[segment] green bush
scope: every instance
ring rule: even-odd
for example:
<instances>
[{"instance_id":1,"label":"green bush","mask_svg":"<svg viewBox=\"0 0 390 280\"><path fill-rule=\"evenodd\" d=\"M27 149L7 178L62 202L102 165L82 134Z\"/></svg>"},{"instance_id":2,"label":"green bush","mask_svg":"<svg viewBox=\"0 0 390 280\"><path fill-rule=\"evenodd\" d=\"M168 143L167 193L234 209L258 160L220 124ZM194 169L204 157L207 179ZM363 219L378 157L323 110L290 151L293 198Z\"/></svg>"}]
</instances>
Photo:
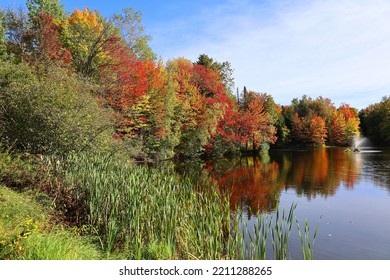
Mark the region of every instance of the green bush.
<instances>
[{"instance_id":1,"label":"green bush","mask_svg":"<svg viewBox=\"0 0 390 280\"><path fill-rule=\"evenodd\" d=\"M2 61L0 65L0 140L6 147L13 146L17 150L37 154L62 154L72 151L107 149L110 145L112 140L112 124L110 114L100 107L96 98L92 96L93 85L67 69L51 64L32 67L25 63L16 64L9 61Z\"/></svg>"},{"instance_id":2,"label":"green bush","mask_svg":"<svg viewBox=\"0 0 390 280\"><path fill-rule=\"evenodd\" d=\"M21 155L16 153L13 153L10 148L6 149L3 148L0 142L0 182L7 186L12 188L21 189L37 184L40 179L41 174L37 173L37 165L34 165L32 159L23 159Z\"/></svg>"}]
</instances>

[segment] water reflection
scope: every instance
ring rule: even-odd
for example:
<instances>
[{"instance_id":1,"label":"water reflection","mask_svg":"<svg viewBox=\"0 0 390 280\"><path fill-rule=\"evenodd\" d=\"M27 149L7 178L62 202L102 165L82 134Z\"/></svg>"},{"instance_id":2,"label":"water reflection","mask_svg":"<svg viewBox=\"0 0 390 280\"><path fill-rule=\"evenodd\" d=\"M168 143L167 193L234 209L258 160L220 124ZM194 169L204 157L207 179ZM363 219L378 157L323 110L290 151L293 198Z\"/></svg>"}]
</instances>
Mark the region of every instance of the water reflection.
<instances>
[{"instance_id":1,"label":"water reflection","mask_svg":"<svg viewBox=\"0 0 390 280\"><path fill-rule=\"evenodd\" d=\"M309 199L314 198L318 195L324 197L333 196L341 184L349 188L353 188L355 184L359 179L361 175L362 162L360 153L354 153L346 152L342 149L335 148L329 149L322 148L308 151L296 151L284 152L276 151L274 157L276 161L286 163L291 168L284 168L285 174L279 174L284 177L286 188L295 188L298 195L304 195Z\"/></svg>"},{"instance_id":2,"label":"water reflection","mask_svg":"<svg viewBox=\"0 0 390 280\"><path fill-rule=\"evenodd\" d=\"M310 225L319 225L319 231L315 249L315 259L389 259L390 240L388 234L390 232L389 223L386 223L390 209L390 149L363 149L360 153L346 152L344 148L323 148L307 150L272 150L268 157L249 157L187 163L183 162L179 170L193 176L194 180L205 186L210 186L210 180L215 182L221 190L231 192L232 211L236 205L244 208L250 225L252 213L259 211L272 212L277 208L288 209L292 203L298 200L299 204L296 213L299 220L307 219ZM293 239L291 251L292 258L299 258L300 254L299 237L293 234Z\"/></svg>"},{"instance_id":3,"label":"water reflection","mask_svg":"<svg viewBox=\"0 0 390 280\"><path fill-rule=\"evenodd\" d=\"M280 164L273 160L269 160L259 157L248 157L244 158L214 162L207 162L207 171L213 180L218 182L219 187L223 190L228 190L231 194L231 204L233 207L237 205L248 207L248 212L252 211L257 212L258 210L265 211L270 211L274 210L279 199L281 187L283 189L283 182L280 182ZM219 166L223 164L224 167Z\"/></svg>"},{"instance_id":4,"label":"water reflection","mask_svg":"<svg viewBox=\"0 0 390 280\"><path fill-rule=\"evenodd\" d=\"M367 181L371 181L377 186L382 188L386 188L390 193L390 149L384 149L380 150L369 150L363 151L361 155L364 159L364 163L362 177Z\"/></svg>"},{"instance_id":5,"label":"water reflection","mask_svg":"<svg viewBox=\"0 0 390 280\"><path fill-rule=\"evenodd\" d=\"M365 151L361 153L345 152L344 148L321 148L307 150L273 150L266 156L236 158L213 161L185 163L180 169L185 170L187 174L193 174L195 178L203 178L208 177L217 183L221 190L229 191L231 195L231 205L245 206L255 212L259 210L269 212L274 210L278 202L282 190L294 190L298 196L304 196L309 199L313 199L317 197L333 197L341 186L351 190L363 179L372 181L380 186L390 189L390 151Z\"/></svg>"}]
</instances>

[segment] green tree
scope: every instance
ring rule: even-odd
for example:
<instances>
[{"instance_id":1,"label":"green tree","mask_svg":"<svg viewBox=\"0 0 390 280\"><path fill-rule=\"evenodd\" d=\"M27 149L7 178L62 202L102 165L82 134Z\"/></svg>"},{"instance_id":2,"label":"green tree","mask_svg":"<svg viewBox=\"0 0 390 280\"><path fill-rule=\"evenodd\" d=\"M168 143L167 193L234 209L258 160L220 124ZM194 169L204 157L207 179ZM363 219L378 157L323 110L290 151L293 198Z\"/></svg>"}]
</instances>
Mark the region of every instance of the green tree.
<instances>
[{"instance_id":1,"label":"green tree","mask_svg":"<svg viewBox=\"0 0 390 280\"><path fill-rule=\"evenodd\" d=\"M336 111L336 107L333 104L330 99L326 98L324 98L320 96L314 100L311 100L311 102L309 102L309 110L311 114L316 114L320 117L325 121L326 128L328 132L331 130L334 112Z\"/></svg>"},{"instance_id":2,"label":"green tree","mask_svg":"<svg viewBox=\"0 0 390 280\"><path fill-rule=\"evenodd\" d=\"M152 37L144 34L144 28L142 25L142 12L136 11L132 8L125 8L122 10L122 14L116 14L112 17L112 21L114 25L119 31L121 37L139 59L143 59L156 60L156 55L148 44Z\"/></svg>"},{"instance_id":3,"label":"green tree","mask_svg":"<svg viewBox=\"0 0 390 280\"><path fill-rule=\"evenodd\" d=\"M381 102L373 104L364 109L360 113L360 118L362 126L363 134L368 137L372 140L377 144L384 145L390 145L390 96L383 97Z\"/></svg>"},{"instance_id":4,"label":"green tree","mask_svg":"<svg viewBox=\"0 0 390 280\"><path fill-rule=\"evenodd\" d=\"M3 19L3 27L5 28L6 40L6 44L7 52L14 54L17 59L23 59L24 57L31 49L32 44L31 37L29 34L29 30L31 29L31 24L28 17L27 13L23 9L19 8L18 10L13 10L9 9L7 10Z\"/></svg>"},{"instance_id":5,"label":"green tree","mask_svg":"<svg viewBox=\"0 0 390 280\"><path fill-rule=\"evenodd\" d=\"M64 20L66 15L65 9L63 4L60 4L60 0L27 0L26 4L27 6L29 19L32 21L35 18L39 16L41 12L44 12L49 15L53 15L55 19L60 20Z\"/></svg>"},{"instance_id":6,"label":"green tree","mask_svg":"<svg viewBox=\"0 0 390 280\"><path fill-rule=\"evenodd\" d=\"M0 57L5 54L6 49L5 38L5 30L4 25L5 11L2 9L0 9Z\"/></svg>"},{"instance_id":7,"label":"green tree","mask_svg":"<svg viewBox=\"0 0 390 280\"><path fill-rule=\"evenodd\" d=\"M257 93L253 91L248 91L246 87L245 85L242 93L242 97L240 103L240 110L242 111L247 110L249 105L256 97Z\"/></svg>"},{"instance_id":8,"label":"green tree","mask_svg":"<svg viewBox=\"0 0 390 280\"><path fill-rule=\"evenodd\" d=\"M382 100L381 104L382 106L382 120L380 125L380 129L381 133L383 139L386 144L390 144L390 97L384 97Z\"/></svg>"}]
</instances>

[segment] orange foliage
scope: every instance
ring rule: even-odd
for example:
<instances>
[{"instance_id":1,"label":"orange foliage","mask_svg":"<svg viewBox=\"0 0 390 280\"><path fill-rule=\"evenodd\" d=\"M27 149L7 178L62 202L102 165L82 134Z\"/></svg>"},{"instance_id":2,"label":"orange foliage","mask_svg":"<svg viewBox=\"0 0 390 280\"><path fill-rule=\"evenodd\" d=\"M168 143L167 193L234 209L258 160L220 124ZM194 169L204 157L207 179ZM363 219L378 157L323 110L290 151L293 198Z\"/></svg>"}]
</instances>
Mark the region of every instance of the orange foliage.
<instances>
[{"instance_id":1,"label":"orange foliage","mask_svg":"<svg viewBox=\"0 0 390 280\"><path fill-rule=\"evenodd\" d=\"M327 136L327 131L324 119L315 114L311 116L307 116L302 118L299 117L298 113L294 114L292 132L296 140L299 142L308 144L321 145L325 144Z\"/></svg>"},{"instance_id":2,"label":"orange foliage","mask_svg":"<svg viewBox=\"0 0 390 280\"><path fill-rule=\"evenodd\" d=\"M280 169L279 171L279 164L274 161L265 165L257 158L247 158L239 165L234 167L229 171L223 174L218 174L216 170L214 170L212 165L208 164L207 169L212 178L216 181L221 189L231 193L230 202L232 209L234 209L243 203L249 206L253 212L262 211L272 211L275 207L277 203L277 194L281 191L281 186L278 181Z\"/></svg>"},{"instance_id":3,"label":"orange foliage","mask_svg":"<svg viewBox=\"0 0 390 280\"><path fill-rule=\"evenodd\" d=\"M54 15L49 15L45 12L41 12L37 17L33 19L37 29L31 32L28 36L34 37L38 48L34 48L37 60L45 59L47 58L53 61L60 61L66 64L69 64L72 58L72 56L69 50L64 48L60 40L59 35L60 26L54 23Z\"/></svg>"}]
</instances>

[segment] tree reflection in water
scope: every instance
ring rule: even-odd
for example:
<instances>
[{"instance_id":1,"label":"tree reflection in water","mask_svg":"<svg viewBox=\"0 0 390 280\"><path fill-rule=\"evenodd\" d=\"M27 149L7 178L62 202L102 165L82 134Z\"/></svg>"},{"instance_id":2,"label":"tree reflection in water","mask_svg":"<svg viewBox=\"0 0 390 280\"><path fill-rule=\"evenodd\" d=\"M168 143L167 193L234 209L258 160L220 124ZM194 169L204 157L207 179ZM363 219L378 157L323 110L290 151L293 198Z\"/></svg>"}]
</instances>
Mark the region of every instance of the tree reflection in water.
<instances>
[{"instance_id":1,"label":"tree reflection in water","mask_svg":"<svg viewBox=\"0 0 390 280\"><path fill-rule=\"evenodd\" d=\"M310 199L319 196L326 197L334 195L341 185L351 189L361 176L362 161L359 153L344 153L344 149L334 148L320 148L307 150L278 150L270 151L270 158L254 157L245 157L206 162L203 169L217 183L221 190L228 190L231 194L231 204L233 208L237 205L246 207L253 212L261 211L266 212L273 211L277 205L282 190L294 189L298 195L302 195Z\"/></svg>"}]
</instances>

